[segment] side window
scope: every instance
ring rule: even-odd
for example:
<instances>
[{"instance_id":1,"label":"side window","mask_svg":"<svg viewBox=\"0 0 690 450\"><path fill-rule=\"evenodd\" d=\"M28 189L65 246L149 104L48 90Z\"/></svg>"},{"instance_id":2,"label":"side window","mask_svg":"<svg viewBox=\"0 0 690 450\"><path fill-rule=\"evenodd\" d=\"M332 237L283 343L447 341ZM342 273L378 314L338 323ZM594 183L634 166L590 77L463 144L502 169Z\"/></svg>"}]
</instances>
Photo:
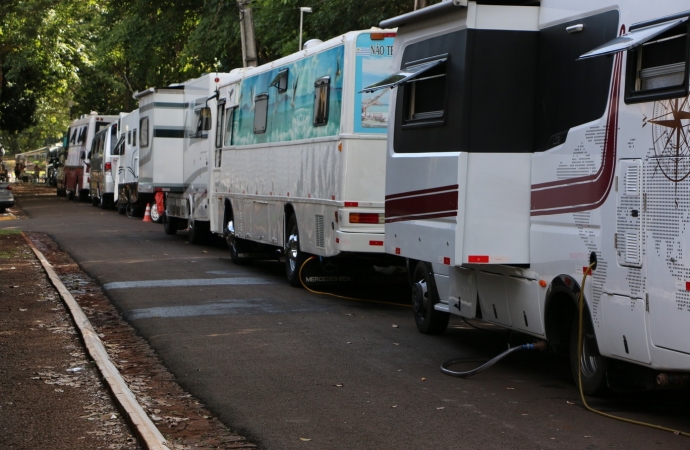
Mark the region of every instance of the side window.
<instances>
[{"instance_id":1,"label":"side window","mask_svg":"<svg viewBox=\"0 0 690 450\"><path fill-rule=\"evenodd\" d=\"M137 146L137 129L134 129L132 133L132 146Z\"/></svg>"},{"instance_id":2,"label":"side window","mask_svg":"<svg viewBox=\"0 0 690 450\"><path fill-rule=\"evenodd\" d=\"M225 113L225 121L224 140L223 145L228 146L232 145L233 129L234 117L234 113L236 108L228 108Z\"/></svg>"},{"instance_id":3,"label":"side window","mask_svg":"<svg viewBox=\"0 0 690 450\"><path fill-rule=\"evenodd\" d=\"M88 127L86 126L85 126L80 129L77 141L78 144L80 144L84 143L86 139L86 135Z\"/></svg>"},{"instance_id":4,"label":"side window","mask_svg":"<svg viewBox=\"0 0 690 450\"><path fill-rule=\"evenodd\" d=\"M276 87L279 93L283 93L287 91L288 85L288 67L283 69L279 70L278 74L277 74L269 85L269 87Z\"/></svg>"},{"instance_id":5,"label":"side window","mask_svg":"<svg viewBox=\"0 0 690 450\"><path fill-rule=\"evenodd\" d=\"M149 117L144 117L140 119L140 125L139 142L141 147L148 147L149 143Z\"/></svg>"},{"instance_id":6,"label":"side window","mask_svg":"<svg viewBox=\"0 0 690 450\"><path fill-rule=\"evenodd\" d=\"M314 85L315 89L314 96L314 111L313 126L325 126L328 122L329 99L330 91L330 76L325 76L317 79Z\"/></svg>"},{"instance_id":7,"label":"side window","mask_svg":"<svg viewBox=\"0 0 690 450\"><path fill-rule=\"evenodd\" d=\"M222 147L223 141L223 130L225 107L225 101L218 103L217 111L216 132L215 147L218 148Z\"/></svg>"},{"instance_id":8,"label":"side window","mask_svg":"<svg viewBox=\"0 0 690 450\"><path fill-rule=\"evenodd\" d=\"M113 139L112 138L111 143L115 141L115 145L111 146L110 154L113 155L123 155L124 153L125 140L123 136L117 141Z\"/></svg>"},{"instance_id":9,"label":"side window","mask_svg":"<svg viewBox=\"0 0 690 450\"><path fill-rule=\"evenodd\" d=\"M433 65L430 69L424 71L417 77L409 81L405 84L403 122L404 124L413 123L428 122L436 124L444 119L445 115L447 92L447 59L442 62ZM406 68L412 70L419 65L432 63L435 61L417 61L409 64Z\"/></svg>"},{"instance_id":10,"label":"side window","mask_svg":"<svg viewBox=\"0 0 690 450\"><path fill-rule=\"evenodd\" d=\"M269 97L267 93L263 93L255 96L255 105L254 128L254 133L257 134L265 133L267 126L267 121L268 101Z\"/></svg>"},{"instance_id":11,"label":"side window","mask_svg":"<svg viewBox=\"0 0 690 450\"><path fill-rule=\"evenodd\" d=\"M210 107L203 107L195 111L196 123L196 129L195 133L193 137L200 138L207 138L209 133L204 133L204 131L209 131L212 127L212 118L211 111Z\"/></svg>"},{"instance_id":12,"label":"side window","mask_svg":"<svg viewBox=\"0 0 690 450\"><path fill-rule=\"evenodd\" d=\"M625 103L636 103L688 96L688 92L689 40L688 29L690 21L685 21L639 46L628 51L627 61Z\"/></svg>"},{"instance_id":13,"label":"side window","mask_svg":"<svg viewBox=\"0 0 690 450\"><path fill-rule=\"evenodd\" d=\"M132 140L132 132L130 129L127 133L127 144L130 144L131 146Z\"/></svg>"}]
</instances>

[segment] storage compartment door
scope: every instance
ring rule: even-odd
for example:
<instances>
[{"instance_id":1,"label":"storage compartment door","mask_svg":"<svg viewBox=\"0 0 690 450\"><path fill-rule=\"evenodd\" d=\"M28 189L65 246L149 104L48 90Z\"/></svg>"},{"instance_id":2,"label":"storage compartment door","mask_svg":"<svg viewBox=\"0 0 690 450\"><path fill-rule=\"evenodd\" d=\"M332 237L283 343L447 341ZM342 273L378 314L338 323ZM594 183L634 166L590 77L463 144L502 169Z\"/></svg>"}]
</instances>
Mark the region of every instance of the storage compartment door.
<instances>
[{"instance_id":1,"label":"storage compartment door","mask_svg":"<svg viewBox=\"0 0 690 450\"><path fill-rule=\"evenodd\" d=\"M506 276L479 271L477 273L477 284L478 296L483 320L501 324L511 327L511 319L508 306L507 295Z\"/></svg>"},{"instance_id":2,"label":"storage compartment door","mask_svg":"<svg viewBox=\"0 0 690 450\"><path fill-rule=\"evenodd\" d=\"M617 295L606 294L602 296L603 302L603 313L605 328L604 332L608 338L608 342L605 347L609 349L613 355L639 362L649 364L651 360L649 351L645 319L645 303L643 299L638 299Z\"/></svg>"}]
</instances>

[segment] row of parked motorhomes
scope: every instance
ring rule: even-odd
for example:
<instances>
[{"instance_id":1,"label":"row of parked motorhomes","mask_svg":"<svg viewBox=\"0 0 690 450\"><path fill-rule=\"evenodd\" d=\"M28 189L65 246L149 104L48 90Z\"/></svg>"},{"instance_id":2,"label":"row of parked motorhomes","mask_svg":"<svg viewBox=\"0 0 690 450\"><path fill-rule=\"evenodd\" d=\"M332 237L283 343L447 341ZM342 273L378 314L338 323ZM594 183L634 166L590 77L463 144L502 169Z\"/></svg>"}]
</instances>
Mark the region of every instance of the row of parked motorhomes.
<instances>
[{"instance_id":1,"label":"row of parked motorhomes","mask_svg":"<svg viewBox=\"0 0 690 450\"><path fill-rule=\"evenodd\" d=\"M421 333L443 333L451 314L490 322L546 341L552 351L570 354L573 371L582 370L584 392L595 395L610 386L678 387L690 380L690 208L689 12L685 2L670 0L647 4L626 0L615 2L597 0L489 1L448 0L380 23L381 28L351 32L325 42L308 42L301 51L260 67L237 69L134 94L140 105L133 112L107 116L93 113L72 122L57 192L127 212L152 204L168 235L186 228L193 243L210 233L226 238L234 263L284 257L289 284L300 286L299 269L310 254L323 258L397 258L408 268L416 323ZM583 277L593 263L585 285L584 346L578 362L577 304Z\"/></svg>"}]
</instances>

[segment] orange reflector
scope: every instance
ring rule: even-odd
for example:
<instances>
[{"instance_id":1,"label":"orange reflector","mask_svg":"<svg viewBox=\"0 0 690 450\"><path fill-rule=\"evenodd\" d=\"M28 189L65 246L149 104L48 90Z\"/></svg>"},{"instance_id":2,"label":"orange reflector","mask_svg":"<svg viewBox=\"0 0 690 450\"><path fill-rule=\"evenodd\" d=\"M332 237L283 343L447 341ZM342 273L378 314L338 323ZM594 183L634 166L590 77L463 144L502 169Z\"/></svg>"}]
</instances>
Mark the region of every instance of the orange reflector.
<instances>
[{"instance_id":1,"label":"orange reflector","mask_svg":"<svg viewBox=\"0 0 690 450\"><path fill-rule=\"evenodd\" d=\"M371 240L373 241L369 241L369 245L372 246L383 246L384 244L384 242L382 241L377 241Z\"/></svg>"},{"instance_id":2,"label":"orange reflector","mask_svg":"<svg viewBox=\"0 0 690 450\"><path fill-rule=\"evenodd\" d=\"M370 36L371 40L383 40L385 37L384 33L371 33Z\"/></svg>"},{"instance_id":3,"label":"orange reflector","mask_svg":"<svg viewBox=\"0 0 690 450\"><path fill-rule=\"evenodd\" d=\"M543 288L547 286L547 282L543 279L539 281L539 285Z\"/></svg>"},{"instance_id":4,"label":"orange reflector","mask_svg":"<svg viewBox=\"0 0 690 450\"><path fill-rule=\"evenodd\" d=\"M489 263L489 256L485 255L472 255L468 256L468 263Z\"/></svg>"},{"instance_id":5,"label":"orange reflector","mask_svg":"<svg viewBox=\"0 0 690 450\"><path fill-rule=\"evenodd\" d=\"M341 153L342 151L342 143L341 141L338 145L338 149Z\"/></svg>"},{"instance_id":6,"label":"orange reflector","mask_svg":"<svg viewBox=\"0 0 690 450\"><path fill-rule=\"evenodd\" d=\"M349 222L352 223L378 224L384 224L384 215L376 213L349 213Z\"/></svg>"},{"instance_id":7,"label":"orange reflector","mask_svg":"<svg viewBox=\"0 0 690 450\"><path fill-rule=\"evenodd\" d=\"M344 202L344 206L347 207L358 207L358 202L346 202L348 201Z\"/></svg>"}]
</instances>

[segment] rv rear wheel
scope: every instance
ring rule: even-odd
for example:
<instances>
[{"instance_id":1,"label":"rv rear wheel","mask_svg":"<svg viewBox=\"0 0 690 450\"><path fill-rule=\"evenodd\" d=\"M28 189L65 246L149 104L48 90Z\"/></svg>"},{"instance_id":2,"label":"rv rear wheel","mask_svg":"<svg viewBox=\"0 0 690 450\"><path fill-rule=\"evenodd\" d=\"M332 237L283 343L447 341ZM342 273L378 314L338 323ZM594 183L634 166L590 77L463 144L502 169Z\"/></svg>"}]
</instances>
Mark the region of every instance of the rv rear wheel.
<instances>
[{"instance_id":1,"label":"rv rear wheel","mask_svg":"<svg viewBox=\"0 0 690 450\"><path fill-rule=\"evenodd\" d=\"M164 222L164 230L165 234L170 235L174 235L177 233L178 229L177 219L173 217L170 217L166 215L166 216L163 222Z\"/></svg>"},{"instance_id":2,"label":"rv rear wheel","mask_svg":"<svg viewBox=\"0 0 690 450\"><path fill-rule=\"evenodd\" d=\"M299 248L299 235L296 217L294 214L290 218L288 224L288 228L286 248L286 274L289 284L294 287L300 287L301 285L299 274L301 267L307 257Z\"/></svg>"},{"instance_id":3,"label":"rv rear wheel","mask_svg":"<svg viewBox=\"0 0 690 450\"><path fill-rule=\"evenodd\" d=\"M123 215L125 215L126 211L126 205L124 205L118 204L117 207L118 214Z\"/></svg>"},{"instance_id":4,"label":"rv rear wheel","mask_svg":"<svg viewBox=\"0 0 690 450\"><path fill-rule=\"evenodd\" d=\"M99 206L101 203L102 199L94 195L91 195L91 202L93 206Z\"/></svg>"},{"instance_id":5,"label":"rv rear wheel","mask_svg":"<svg viewBox=\"0 0 690 450\"><path fill-rule=\"evenodd\" d=\"M582 354L579 362L578 359L578 334L579 322L577 314L574 318L571 329L570 352L571 371L576 385L578 385L578 371L581 371L582 389L584 394L590 396L600 395L606 393L608 389L606 373L607 369L607 359L599 354L593 327L588 313L586 311L583 320L583 335Z\"/></svg>"},{"instance_id":6,"label":"rv rear wheel","mask_svg":"<svg viewBox=\"0 0 690 450\"><path fill-rule=\"evenodd\" d=\"M189 243L196 245L203 244L206 238L207 234L206 230L203 225L191 219L187 221L188 223Z\"/></svg>"},{"instance_id":7,"label":"rv rear wheel","mask_svg":"<svg viewBox=\"0 0 690 450\"><path fill-rule=\"evenodd\" d=\"M79 202L86 202L88 199L88 192L84 190L80 190L78 191L77 200Z\"/></svg>"},{"instance_id":8,"label":"rv rear wheel","mask_svg":"<svg viewBox=\"0 0 690 450\"><path fill-rule=\"evenodd\" d=\"M415 322L419 331L425 334L440 334L444 333L448 325L450 313L435 310L434 305L439 302L439 297L431 269L430 265L425 262L419 261L416 266L413 274L412 299Z\"/></svg>"}]
</instances>

